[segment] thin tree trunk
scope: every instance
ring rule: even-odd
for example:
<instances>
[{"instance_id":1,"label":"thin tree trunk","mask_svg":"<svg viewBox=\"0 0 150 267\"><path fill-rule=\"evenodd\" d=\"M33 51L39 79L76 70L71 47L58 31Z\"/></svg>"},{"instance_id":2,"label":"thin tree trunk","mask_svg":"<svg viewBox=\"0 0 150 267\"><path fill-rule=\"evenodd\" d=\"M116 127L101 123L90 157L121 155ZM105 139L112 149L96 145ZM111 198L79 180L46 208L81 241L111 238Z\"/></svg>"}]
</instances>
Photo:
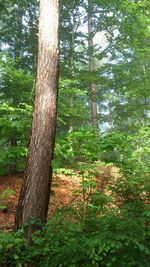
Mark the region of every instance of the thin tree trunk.
<instances>
[{"instance_id":1,"label":"thin tree trunk","mask_svg":"<svg viewBox=\"0 0 150 267\"><path fill-rule=\"evenodd\" d=\"M24 177L24 181L21 192L17 209L15 221L15 228L18 229L20 225L25 223L30 219L39 219L45 222L47 218L48 206L49 202L52 173L51 163L53 158L53 153L55 137L56 119L57 104L58 72L59 46L59 0L40 0L39 36L38 55L37 78L36 82L35 105L32 126L32 133L30 142L29 153ZM31 239L31 235L35 227L31 225L27 227L26 233L26 237L29 242Z\"/></svg>"},{"instance_id":2,"label":"thin tree trunk","mask_svg":"<svg viewBox=\"0 0 150 267\"><path fill-rule=\"evenodd\" d=\"M29 19L28 28L29 26L28 32L29 38L31 38L34 34L35 36L35 15L32 9L32 2L30 2L28 7ZM37 68L37 59L38 47L35 37L34 38L34 45L33 42L30 40L29 43L29 53L33 54L33 58L32 67L33 73L35 73Z\"/></svg>"},{"instance_id":3,"label":"thin tree trunk","mask_svg":"<svg viewBox=\"0 0 150 267\"><path fill-rule=\"evenodd\" d=\"M89 59L89 69L90 73L93 73L94 71L94 59L93 52L94 48L93 35L93 30L92 15L92 11L91 0L88 0L88 41ZM97 108L97 103L96 98L97 90L96 85L93 81L90 85L91 99L91 108L92 122L92 126L96 128L98 128Z\"/></svg>"},{"instance_id":4,"label":"thin tree trunk","mask_svg":"<svg viewBox=\"0 0 150 267\"><path fill-rule=\"evenodd\" d=\"M143 125L143 127L146 123L147 117L148 106L147 99L147 94L144 94L143 99L143 107L144 105L143 110L142 119L141 121ZM145 80L145 86L148 90L149 86L149 82L147 78L147 75L145 66L143 65L142 67Z\"/></svg>"},{"instance_id":5,"label":"thin tree trunk","mask_svg":"<svg viewBox=\"0 0 150 267\"><path fill-rule=\"evenodd\" d=\"M15 50L15 58L18 59L22 56L21 55L22 41L23 41L22 38L23 22L22 24L23 16L23 4L20 2L18 5L18 12L17 27L16 45ZM19 65L16 66L19 68Z\"/></svg>"},{"instance_id":6,"label":"thin tree trunk","mask_svg":"<svg viewBox=\"0 0 150 267\"><path fill-rule=\"evenodd\" d=\"M73 12L72 25L72 41L71 56L71 69L72 79L74 79L75 70L74 61L75 44L75 16ZM74 121L72 117L70 117L69 120L69 131L72 131L74 126ZM73 92L70 96L69 100L70 104L70 108L73 109L74 105L74 101Z\"/></svg>"}]
</instances>

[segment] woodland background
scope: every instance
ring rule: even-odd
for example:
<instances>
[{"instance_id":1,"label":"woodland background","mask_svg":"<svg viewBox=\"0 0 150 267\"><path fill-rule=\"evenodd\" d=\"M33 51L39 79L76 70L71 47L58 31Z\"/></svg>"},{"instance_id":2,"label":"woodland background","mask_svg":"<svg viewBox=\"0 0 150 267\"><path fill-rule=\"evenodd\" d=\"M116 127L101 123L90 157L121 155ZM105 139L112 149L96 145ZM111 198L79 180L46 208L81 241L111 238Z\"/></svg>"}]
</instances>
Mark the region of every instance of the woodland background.
<instances>
[{"instance_id":1,"label":"woodland background","mask_svg":"<svg viewBox=\"0 0 150 267\"><path fill-rule=\"evenodd\" d=\"M0 258L1 266L21 266L28 262L32 263L39 257L35 266L71 266L132 267L148 267L149 251L149 213L148 209L150 158L150 1L109 0L93 1L78 0L74 1L62 0L60 13L61 17L60 42L60 76L56 143L53 164L54 172L69 174L72 180L79 176L80 185L78 189L79 199L78 204L59 209L41 232L37 231L33 239L33 244L29 248L22 236L22 229L16 233L0 233ZM32 113L34 102L34 94L37 57L38 22L38 1L7 0L0 3L1 48L0 65L0 98L0 175L4 176L24 172L31 127ZM105 192L97 189L97 184L93 178L105 165L106 171L109 166L116 166L119 174L109 182ZM1 195L1 209L6 208L6 201L10 194ZM97 113L94 117L91 103L96 103ZM87 25L91 18L91 30ZM90 62L94 64L90 69Z\"/></svg>"}]
</instances>

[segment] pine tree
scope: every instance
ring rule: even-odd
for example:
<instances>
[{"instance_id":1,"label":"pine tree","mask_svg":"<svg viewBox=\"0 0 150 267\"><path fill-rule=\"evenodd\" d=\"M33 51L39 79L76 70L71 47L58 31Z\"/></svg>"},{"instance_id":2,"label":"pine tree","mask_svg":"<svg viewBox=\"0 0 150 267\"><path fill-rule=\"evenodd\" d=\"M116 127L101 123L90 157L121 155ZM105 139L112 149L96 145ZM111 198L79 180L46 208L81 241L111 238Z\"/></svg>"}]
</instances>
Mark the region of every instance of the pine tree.
<instances>
[{"instance_id":1,"label":"pine tree","mask_svg":"<svg viewBox=\"0 0 150 267\"><path fill-rule=\"evenodd\" d=\"M22 223L26 223L30 219L39 219L46 222L50 193L50 189L52 176L51 161L52 163L55 136L56 120L57 97L58 79L58 66L59 44L59 0L40 0L40 7L39 30L38 60L36 87L35 105L32 126L32 134L30 142L29 153L24 177L24 181L21 192L16 215L15 226L17 229ZM30 240L33 229L33 226L28 226L26 233L27 240Z\"/></svg>"}]
</instances>

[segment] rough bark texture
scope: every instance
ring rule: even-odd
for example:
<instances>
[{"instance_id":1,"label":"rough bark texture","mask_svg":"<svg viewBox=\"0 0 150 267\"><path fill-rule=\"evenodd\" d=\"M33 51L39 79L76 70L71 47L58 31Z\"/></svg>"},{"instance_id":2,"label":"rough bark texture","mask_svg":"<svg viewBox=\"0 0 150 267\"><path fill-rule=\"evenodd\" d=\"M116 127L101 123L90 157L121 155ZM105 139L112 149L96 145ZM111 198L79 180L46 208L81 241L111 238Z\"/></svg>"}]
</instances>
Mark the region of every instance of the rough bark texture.
<instances>
[{"instance_id":1,"label":"rough bark texture","mask_svg":"<svg viewBox=\"0 0 150 267\"><path fill-rule=\"evenodd\" d=\"M93 53L94 47L93 36L92 13L91 0L88 0L88 40L89 58L89 71L92 73L94 70L94 58ZM91 108L92 122L92 126L96 128L98 128L97 110L97 103L96 98L97 90L96 85L93 81L90 86L91 98Z\"/></svg>"},{"instance_id":2,"label":"rough bark texture","mask_svg":"<svg viewBox=\"0 0 150 267\"><path fill-rule=\"evenodd\" d=\"M24 177L24 181L21 192L18 206L16 214L15 225L16 229L22 224L26 223L30 219L39 219L46 222L50 192L51 180L52 174L51 167L51 163L53 156L56 122L57 99L58 77L58 68L59 46L59 0L40 0L39 36L38 55L38 61L37 74L35 98L35 105L32 126L32 132L29 149L29 152L26 169ZM26 237L29 241L33 229L28 227Z\"/></svg>"}]
</instances>

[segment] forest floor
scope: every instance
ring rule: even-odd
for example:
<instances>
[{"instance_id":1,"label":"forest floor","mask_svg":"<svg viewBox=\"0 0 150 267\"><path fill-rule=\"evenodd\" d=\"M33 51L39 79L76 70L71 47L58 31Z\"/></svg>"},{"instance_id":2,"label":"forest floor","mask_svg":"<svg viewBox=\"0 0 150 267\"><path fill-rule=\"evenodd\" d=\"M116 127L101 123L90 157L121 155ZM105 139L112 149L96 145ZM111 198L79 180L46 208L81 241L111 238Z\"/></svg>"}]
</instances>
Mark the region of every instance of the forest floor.
<instances>
[{"instance_id":1,"label":"forest floor","mask_svg":"<svg viewBox=\"0 0 150 267\"><path fill-rule=\"evenodd\" d=\"M72 175L68 175L60 173L61 174L54 174L53 178L52 191L53 193L51 197L49 206L48 215L49 217L52 216L53 212L59 208L63 207L77 200L81 197L77 194L73 193L80 189L80 181L77 174ZM5 212L0 209L0 230L11 231L14 226L14 221L16 209L20 192L21 186L23 179L23 174L16 174L18 175L13 175L0 177L0 196L7 189L13 190L11 195L7 201L7 209ZM115 167L100 167L98 175L96 177L97 182L97 186L99 190L105 191L106 184L107 184L111 177L115 177L118 172ZM0 205L2 204L2 200L0 198Z\"/></svg>"}]
</instances>

